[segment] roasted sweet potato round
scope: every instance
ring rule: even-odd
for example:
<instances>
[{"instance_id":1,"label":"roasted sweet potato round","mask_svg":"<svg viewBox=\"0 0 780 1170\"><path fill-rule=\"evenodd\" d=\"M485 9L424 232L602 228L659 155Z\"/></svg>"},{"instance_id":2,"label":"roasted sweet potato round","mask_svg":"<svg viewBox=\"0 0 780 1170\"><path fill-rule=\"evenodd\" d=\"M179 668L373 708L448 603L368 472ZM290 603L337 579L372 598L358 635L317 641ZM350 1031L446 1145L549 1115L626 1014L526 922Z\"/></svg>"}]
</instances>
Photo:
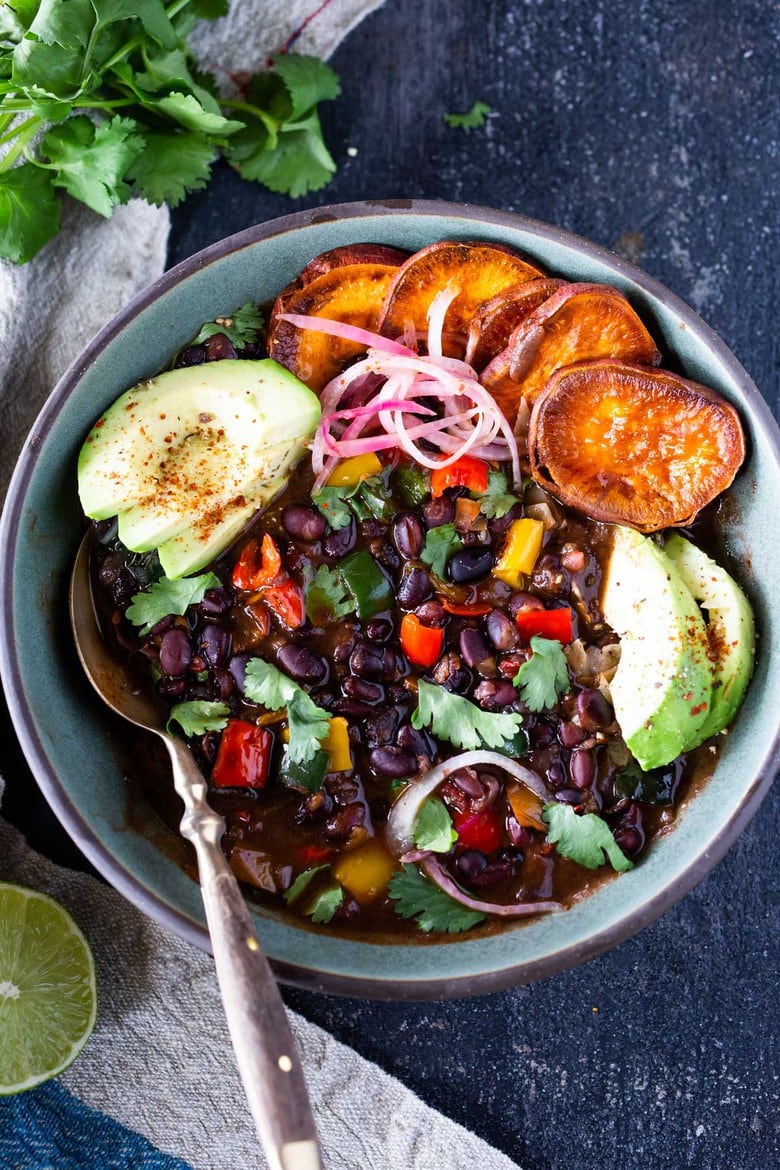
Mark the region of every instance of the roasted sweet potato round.
<instances>
[{"instance_id":1,"label":"roasted sweet potato round","mask_svg":"<svg viewBox=\"0 0 780 1170\"><path fill-rule=\"evenodd\" d=\"M613 360L598 360L576 364L555 373L533 406L528 437L531 472L536 481L563 502L595 519L627 525L646 533L690 523L697 513L730 485L745 456L744 436L736 410L716 392L664 370Z\"/></svg>"},{"instance_id":2,"label":"roasted sweet potato round","mask_svg":"<svg viewBox=\"0 0 780 1170\"><path fill-rule=\"evenodd\" d=\"M369 242L345 245L340 246L320 254L311 260L301 272L296 283L300 286L305 286L318 277L336 268L359 264L386 265L398 268L410 256L408 252L389 245Z\"/></svg>"},{"instance_id":3,"label":"roasted sweet potato round","mask_svg":"<svg viewBox=\"0 0 780 1170\"><path fill-rule=\"evenodd\" d=\"M343 369L349 360L363 352L364 346L310 330L303 330L279 318L281 313L319 316L375 331L384 297L397 270L394 266L383 264L355 264L331 268L301 288L284 290L273 307L269 324L268 345L269 355L292 372L317 393Z\"/></svg>"},{"instance_id":4,"label":"roasted sweet potato round","mask_svg":"<svg viewBox=\"0 0 780 1170\"><path fill-rule=\"evenodd\" d=\"M447 312L444 329L451 334L462 334L464 338L462 353L471 320L479 307L509 287L542 276L540 271L506 246L491 243L441 241L418 251L401 266L388 292L380 321L380 330L385 336L400 337L409 324L418 332L427 329L427 312L436 294L452 283L458 290L458 295Z\"/></svg>"},{"instance_id":5,"label":"roasted sweet potato round","mask_svg":"<svg viewBox=\"0 0 780 1170\"><path fill-rule=\"evenodd\" d=\"M509 287L482 305L476 312L469 327L465 360L479 372L507 347L511 335L518 326L565 282L550 278L539 278Z\"/></svg>"}]
</instances>

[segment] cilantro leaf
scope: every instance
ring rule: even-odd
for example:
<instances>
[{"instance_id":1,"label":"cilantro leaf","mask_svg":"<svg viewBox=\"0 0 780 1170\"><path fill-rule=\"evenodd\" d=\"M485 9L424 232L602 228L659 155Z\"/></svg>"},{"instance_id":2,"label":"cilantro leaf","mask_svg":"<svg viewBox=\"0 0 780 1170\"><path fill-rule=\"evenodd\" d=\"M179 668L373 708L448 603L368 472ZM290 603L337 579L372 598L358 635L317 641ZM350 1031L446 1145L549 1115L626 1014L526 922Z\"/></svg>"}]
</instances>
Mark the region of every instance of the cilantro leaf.
<instances>
[{"instance_id":1,"label":"cilantro leaf","mask_svg":"<svg viewBox=\"0 0 780 1170\"><path fill-rule=\"evenodd\" d=\"M170 615L183 616L190 605L200 603L208 589L221 587L221 580L211 572L194 577L172 580L166 577L159 578L147 591L134 595L126 612L126 616L132 624L141 627L140 632L144 636L163 618Z\"/></svg>"},{"instance_id":2,"label":"cilantro leaf","mask_svg":"<svg viewBox=\"0 0 780 1170\"><path fill-rule=\"evenodd\" d=\"M578 815L570 805L552 803L545 806L542 813L542 818L548 826L547 840L556 845L559 854L591 869L599 868L609 860L616 872L624 872L634 867L633 863L621 850L605 821L594 813Z\"/></svg>"},{"instance_id":3,"label":"cilantro leaf","mask_svg":"<svg viewBox=\"0 0 780 1170\"><path fill-rule=\"evenodd\" d=\"M216 148L208 138L195 132L184 130L167 134L159 133L145 133L143 149L131 164L126 176L133 184L138 194L158 207L167 202L172 208L178 206L190 191L203 189L208 181L212 164L216 157Z\"/></svg>"},{"instance_id":4,"label":"cilantro leaf","mask_svg":"<svg viewBox=\"0 0 780 1170\"><path fill-rule=\"evenodd\" d=\"M328 887L319 894L306 912L311 918L312 922L316 924L325 924L330 922L343 902L344 898L344 891L340 886L334 885Z\"/></svg>"},{"instance_id":5,"label":"cilantro leaf","mask_svg":"<svg viewBox=\"0 0 780 1170\"><path fill-rule=\"evenodd\" d=\"M228 316L217 318L214 322L210 322L203 325L197 336L190 344L196 346L219 332L226 335L232 344L239 349L256 341L264 321L264 315L258 306L252 302L247 302Z\"/></svg>"},{"instance_id":6,"label":"cilantro leaf","mask_svg":"<svg viewBox=\"0 0 780 1170\"><path fill-rule=\"evenodd\" d=\"M427 879L412 864L404 864L402 872L394 873L388 884L389 897L394 900L396 913L405 918L416 918L418 927L425 932L435 931L451 933L461 933L485 920L486 914L463 906Z\"/></svg>"},{"instance_id":7,"label":"cilantro leaf","mask_svg":"<svg viewBox=\"0 0 780 1170\"><path fill-rule=\"evenodd\" d=\"M0 256L20 264L25 262L37 253L49 239L57 233L60 223L60 195L53 190L51 175L26 161L21 165L0 175Z\"/></svg>"},{"instance_id":8,"label":"cilantro leaf","mask_svg":"<svg viewBox=\"0 0 780 1170\"><path fill-rule=\"evenodd\" d=\"M452 128L468 130L482 127L485 123L487 115L492 112L492 107L481 101L475 101L471 109L465 113L448 113L443 116L446 123Z\"/></svg>"},{"instance_id":9,"label":"cilantro leaf","mask_svg":"<svg viewBox=\"0 0 780 1170\"><path fill-rule=\"evenodd\" d=\"M342 497L344 489L326 486L312 493L312 501L327 521L331 529L335 531L345 527L351 522L352 512L348 504Z\"/></svg>"},{"instance_id":10,"label":"cilantro leaf","mask_svg":"<svg viewBox=\"0 0 780 1170\"><path fill-rule=\"evenodd\" d=\"M306 118L281 127L275 146L268 144L260 151L235 164L242 177L260 182L274 192L299 198L311 191L318 191L329 182L336 170L336 165L324 142L318 112L313 109Z\"/></svg>"},{"instance_id":11,"label":"cilantro leaf","mask_svg":"<svg viewBox=\"0 0 780 1170\"><path fill-rule=\"evenodd\" d=\"M274 62L274 71L282 80L290 98L291 108L289 117L291 121L299 119L321 101L334 99L340 95L340 85L338 76L324 61L302 54L286 53L280 55Z\"/></svg>"},{"instance_id":12,"label":"cilantro leaf","mask_svg":"<svg viewBox=\"0 0 780 1170\"><path fill-rule=\"evenodd\" d=\"M285 902L289 903L296 900L305 890L309 885L315 876L328 868L326 864L303 870L295 879L284 895Z\"/></svg>"},{"instance_id":13,"label":"cilantro leaf","mask_svg":"<svg viewBox=\"0 0 780 1170\"><path fill-rule=\"evenodd\" d=\"M437 798L429 798L422 806L416 820L412 834L413 843L420 849L441 853L447 853L458 838L458 834L454 827L449 813L443 802Z\"/></svg>"},{"instance_id":14,"label":"cilantro leaf","mask_svg":"<svg viewBox=\"0 0 780 1170\"><path fill-rule=\"evenodd\" d=\"M222 702L197 700L178 703L172 708L166 728L170 734L175 734L172 724L177 723L186 736L202 735L209 731L218 731L223 730L227 723L230 710L227 704Z\"/></svg>"},{"instance_id":15,"label":"cilantro leaf","mask_svg":"<svg viewBox=\"0 0 780 1170\"><path fill-rule=\"evenodd\" d=\"M325 565L320 565L315 576L311 579L306 588L306 614L315 626L320 626L330 619L336 619L355 612L355 602L346 587L340 572L329 568Z\"/></svg>"},{"instance_id":16,"label":"cilantro leaf","mask_svg":"<svg viewBox=\"0 0 780 1170\"><path fill-rule=\"evenodd\" d=\"M509 712L496 713L484 711L468 700L460 696L451 694L442 687L420 679L418 686L418 704L412 715L412 724L418 730L429 727L434 735L449 742L463 750L475 750L480 748L499 749L515 736L520 729L523 719L522 714Z\"/></svg>"},{"instance_id":17,"label":"cilantro leaf","mask_svg":"<svg viewBox=\"0 0 780 1170\"><path fill-rule=\"evenodd\" d=\"M137 133L138 125L134 120L117 116L96 126L87 116L77 115L50 130L41 142L41 152L58 171L53 183L64 188L74 197L105 217L110 216L113 205L126 202L131 188L122 179L129 167L143 150L145 140Z\"/></svg>"},{"instance_id":18,"label":"cilantro leaf","mask_svg":"<svg viewBox=\"0 0 780 1170\"><path fill-rule=\"evenodd\" d=\"M157 112L164 114L187 129L217 136L227 136L243 128L243 122L230 119L205 107L194 95L177 92L173 92L163 98L155 99L151 107Z\"/></svg>"},{"instance_id":19,"label":"cilantro leaf","mask_svg":"<svg viewBox=\"0 0 780 1170\"><path fill-rule=\"evenodd\" d=\"M330 714L325 710L316 706L308 694L295 682L276 667L258 658L252 658L247 665L244 684L245 694L250 700L270 710L286 708L289 736L286 754L292 764L302 764L314 758L330 728Z\"/></svg>"},{"instance_id":20,"label":"cilantro leaf","mask_svg":"<svg viewBox=\"0 0 780 1170\"><path fill-rule=\"evenodd\" d=\"M570 684L567 666L567 659L560 642L535 635L530 641L532 655L521 666L513 680L513 685L519 687L522 698L529 710L537 712L554 707L561 695L569 689Z\"/></svg>"},{"instance_id":21,"label":"cilantro leaf","mask_svg":"<svg viewBox=\"0 0 780 1170\"><path fill-rule=\"evenodd\" d=\"M428 529L420 559L430 567L433 573L440 578L444 578L447 564L452 554L463 547L461 539L456 530L454 522Z\"/></svg>"},{"instance_id":22,"label":"cilantro leaf","mask_svg":"<svg viewBox=\"0 0 780 1170\"><path fill-rule=\"evenodd\" d=\"M500 518L506 515L514 505L519 502L516 496L512 495L508 489L508 479L504 472L497 470L489 470L487 491L479 497L480 509L487 518Z\"/></svg>"}]
</instances>

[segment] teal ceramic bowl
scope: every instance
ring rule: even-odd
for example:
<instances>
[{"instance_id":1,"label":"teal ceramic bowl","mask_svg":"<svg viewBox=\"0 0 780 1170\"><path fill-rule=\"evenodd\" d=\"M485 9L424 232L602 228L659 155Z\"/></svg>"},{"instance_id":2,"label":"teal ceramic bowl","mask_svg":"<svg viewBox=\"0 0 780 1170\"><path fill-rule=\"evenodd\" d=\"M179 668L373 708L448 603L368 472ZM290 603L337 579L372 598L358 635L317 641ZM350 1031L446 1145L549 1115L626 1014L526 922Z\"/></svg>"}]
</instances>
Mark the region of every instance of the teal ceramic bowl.
<instances>
[{"instance_id":1,"label":"teal ceramic bowl","mask_svg":"<svg viewBox=\"0 0 780 1170\"><path fill-rule=\"evenodd\" d=\"M780 593L777 589L776 525L780 510L780 444L777 427L753 383L727 348L691 310L651 279L612 254L563 231L513 215L475 207L408 201L337 206L305 212L254 227L215 245L173 269L131 303L96 338L52 392L19 459L3 515L0 667L13 719L29 763L62 824L97 869L131 901L165 925L200 946L208 946L198 886L184 873L151 817L128 817L120 730L80 674L71 641L66 611L67 577L82 531L76 494L75 457L94 418L127 387L162 368L204 322L247 301L271 299L315 254L350 242L379 241L414 250L441 238L493 240L515 247L555 275L616 285L628 294L672 363L692 378L716 388L738 407L749 437L749 457L733 488L724 537L741 566L761 634L756 671L740 717L726 740L715 774L681 811L673 831L655 843L640 865L568 910L490 937L404 945L348 941L289 924L271 913L257 912L257 926L280 979L308 988L353 995L404 999L481 993L545 976L590 958L644 927L691 889L720 858L755 811L777 768L780 708Z\"/></svg>"}]
</instances>

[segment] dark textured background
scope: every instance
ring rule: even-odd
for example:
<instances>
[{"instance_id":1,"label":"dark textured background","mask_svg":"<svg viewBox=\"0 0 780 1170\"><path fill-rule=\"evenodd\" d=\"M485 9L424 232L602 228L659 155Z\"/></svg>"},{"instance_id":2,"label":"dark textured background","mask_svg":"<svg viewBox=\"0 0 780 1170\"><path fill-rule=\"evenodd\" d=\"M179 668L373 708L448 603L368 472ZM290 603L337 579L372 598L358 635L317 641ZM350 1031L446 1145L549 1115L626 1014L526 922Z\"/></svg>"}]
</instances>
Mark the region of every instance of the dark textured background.
<instances>
[{"instance_id":1,"label":"dark textured background","mask_svg":"<svg viewBox=\"0 0 780 1170\"><path fill-rule=\"evenodd\" d=\"M733 4L711 0L626 0L619 6L600 0L389 0L345 41L333 61L343 80L344 97L322 112L327 136L340 167L333 184L297 205L412 195L493 205L555 223L624 253L686 300L724 337L777 410L778 201L778 61L780 6L756 0ZM583 967L535 985L475 1000L417 1005L384 1005L287 991L287 1002L398 1076L426 1099L493 1142L528 1170L610 1170L614 1168L766 1170L780 1164L778 1125L778 787L718 868L676 908L636 938ZM251 223L289 212L290 201L247 185L224 167L208 188L174 215L170 263ZM6 811L58 860L78 861L33 795L32 780L9 791ZM493 107L485 128L468 133L445 126L443 113L467 110L477 98ZM14 775L21 771L12 734L5 726L0 771Z\"/></svg>"}]
</instances>

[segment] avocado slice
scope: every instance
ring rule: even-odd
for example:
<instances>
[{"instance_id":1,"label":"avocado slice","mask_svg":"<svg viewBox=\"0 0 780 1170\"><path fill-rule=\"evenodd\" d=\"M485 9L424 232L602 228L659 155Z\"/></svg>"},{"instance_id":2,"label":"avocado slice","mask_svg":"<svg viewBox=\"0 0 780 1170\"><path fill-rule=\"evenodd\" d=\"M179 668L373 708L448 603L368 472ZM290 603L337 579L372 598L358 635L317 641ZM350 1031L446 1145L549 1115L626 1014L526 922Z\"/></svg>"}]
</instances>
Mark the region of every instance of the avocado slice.
<instances>
[{"instance_id":1,"label":"avocado slice","mask_svg":"<svg viewBox=\"0 0 780 1170\"><path fill-rule=\"evenodd\" d=\"M178 577L197 570L222 553L250 519L278 493L291 466L299 459L320 418L319 399L297 378L272 359L258 361L226 360L168 371L135 386L122 395L94 425L81 449L78 464L78 489L84 513L96 520L119 515L119 538L132 551L158 550L168 577Z\"/></svg>"},{"instance_id":2,"label":"avocado slice","mask_svg":"<svg viewBox=\"0 0 780 1170\"><path fill-rule=\"evenodd\" d=\"M606 620L621 638L621 658L610 688L615 714L627 745L643 771L664 765L697 742L699 731L708 717L712 686L707 630L698 606L675 566L652 539L626 527L616 526L602 591L602 611Z\"/></svg>"},{"instance_id":3,"label":"avocado slice","mask_svg":"<svg viewBox=\"0 0 780 1170\"><path fill-rule=\"evenodd\" d=\"M755 624L751 606L742 590L725 570L696 546L678 534L673 534L665 544L664 553L676 568L690 592L707 614L706 626L713 679L711 702L708 715L696 734L696 743L688 743L690 748L722 730L732 721L742 701L753 671L755 648Z\"/></svg>"}]
</instances>

